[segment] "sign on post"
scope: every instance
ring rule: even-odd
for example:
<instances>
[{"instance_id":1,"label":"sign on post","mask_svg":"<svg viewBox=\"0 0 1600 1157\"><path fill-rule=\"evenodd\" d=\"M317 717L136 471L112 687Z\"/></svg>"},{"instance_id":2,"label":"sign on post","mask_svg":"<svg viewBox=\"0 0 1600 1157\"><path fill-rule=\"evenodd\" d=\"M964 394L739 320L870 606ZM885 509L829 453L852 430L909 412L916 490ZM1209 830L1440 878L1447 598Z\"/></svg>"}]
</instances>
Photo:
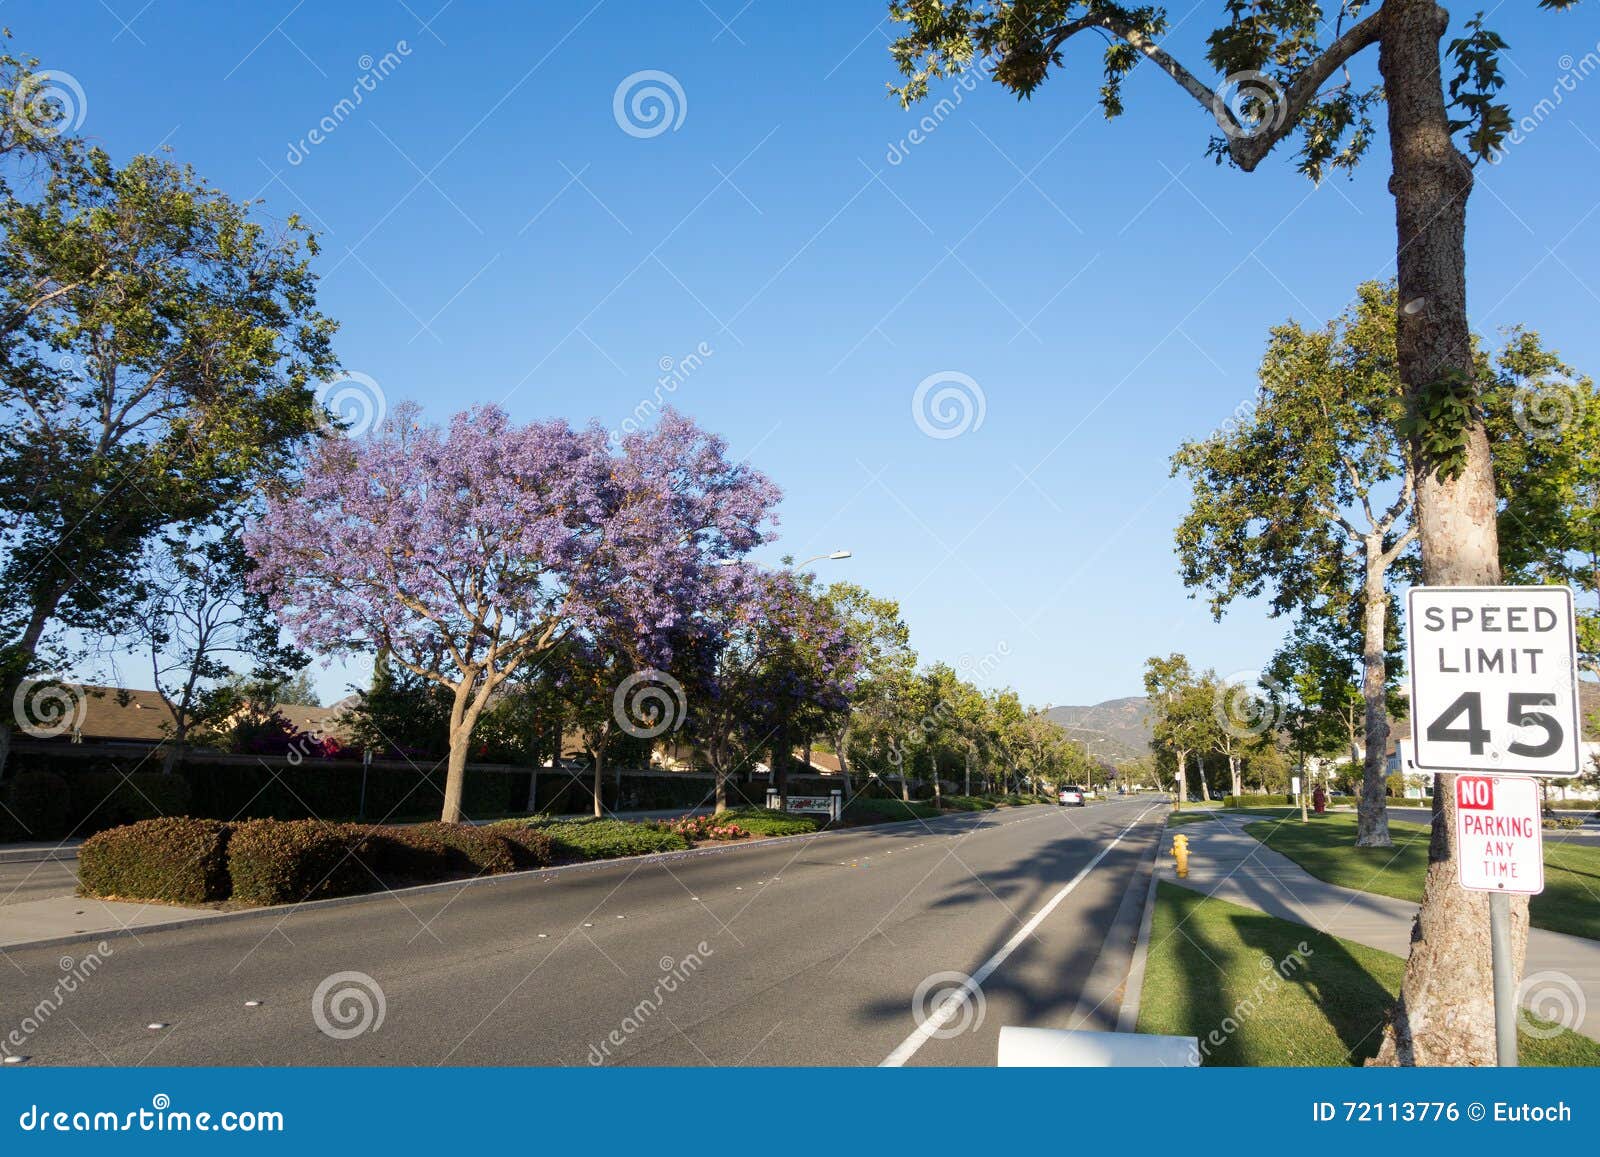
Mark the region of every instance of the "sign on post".
<instances>
[{"instance_id":1,"label":"sign on post","mask_svg":"<svg viewBox=\"0 0 1600 1157\"><path fill-rule=\"evenodd\" d=\"M1442 772L1487 771L1561 778L1581 772L1582 748L1572 592L1565 586L1480 588L1412 587L1408 593L1408 626L1412 695L1411 709L1415 767Z\"/></svg>"},{"instance_id":2,"label":"sign on post","mask_svg":"<svg viewBox=\"0 0 1600 1157\"><path fill-rule=\"evenodd\" d=\"M1456 777L1456 855L1459 883L1464 889L1533 895L1543 891L1542 818L1538 781L1526 776L1461 775Z\"/></svg>"}]
</instances>

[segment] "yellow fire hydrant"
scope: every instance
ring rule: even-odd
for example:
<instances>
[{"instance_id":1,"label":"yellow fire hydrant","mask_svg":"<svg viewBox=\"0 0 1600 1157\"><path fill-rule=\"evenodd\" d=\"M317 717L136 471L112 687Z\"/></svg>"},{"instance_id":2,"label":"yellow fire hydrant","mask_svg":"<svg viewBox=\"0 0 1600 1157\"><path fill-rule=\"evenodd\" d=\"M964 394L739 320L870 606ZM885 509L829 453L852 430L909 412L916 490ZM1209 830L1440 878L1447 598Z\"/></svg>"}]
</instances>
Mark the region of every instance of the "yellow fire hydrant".
<instances>
[{"instance_id":1,"label":"yellow fire hydrant","mask_svg":"<svg viewBox=\"0 0 1600 1157\"><path fill-rule=\"evenodd\" d=\"M1176 861L1177 876L1181 878L1186 878L1188 874L1188 837L1182 834L1178 834L1173 837L1172 853Z\"/></svg>"}]
</instances>

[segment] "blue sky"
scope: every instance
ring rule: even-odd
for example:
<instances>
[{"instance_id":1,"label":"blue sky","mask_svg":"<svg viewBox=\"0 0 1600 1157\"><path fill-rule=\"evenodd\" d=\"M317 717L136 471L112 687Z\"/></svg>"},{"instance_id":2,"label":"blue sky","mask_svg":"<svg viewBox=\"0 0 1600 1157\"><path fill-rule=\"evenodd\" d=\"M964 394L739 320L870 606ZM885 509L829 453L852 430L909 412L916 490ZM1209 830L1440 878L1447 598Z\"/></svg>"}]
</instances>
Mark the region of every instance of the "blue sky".
<instances>
[{"instance_id":1,"label":"blue sky","mask_svg":"<svg viewBox=\"0 0 1600 1157\"><path fill-rule=\"evenodd\" d=\"M1261 667L1285 629L1257 607L1240 606L1218 625L1180 584L1170 536L1188 498L1166 461L1182 439L1205 436L1249 396L1267 327L1288 317L1319 324L1340 309L1359 280L1392 274L1394 241L1383 134L1357 176L1311 187L1282 154L1249 175L1214 166L1203 154L1213 124L1164 77L1143 67L1128 80L1125 117L1108 125L1096 110L1097 49L1084 42L1030 103L983 84L917 144L904 146L919 117L887 98L889 25L882 0L785 5L772 0L496 4L433 0L225 5L159 0L12 2L3 11L17 50L74 79L84 93L81 130L121 157L162 144L232 195L264 197L267 215L298 213L322 233L323 308L343 324L337 347L346 368L372 379L389 405L411 398L439 418L475 402L500 402L522 419L554 415L616 427L656 392L662 366L709 349L669 396L785 489L778 553L855 552L820 571L900 599L918 650L1039 703L1083 703L1138 692L1144 657L1178 649L1224 673ZM1480 331L1525 322L1583 369L1596 369L1600 238L1600 78L1560 84L1600 42L1596 11L1550 16L1521 0L1501 4L1489 21L1510 41L1508 96L1520 116L1553 101L1502 164L1481 171L1470 214L1470 308ZM673 78L674 128L623 131L613 101L625 78L650 70ZM984 404L956 437L928 437L912 414L918 384L939 374ZM1218 2L1172 3L1173 45L1195 66ZM346 115L334 110L375 69L385 73ZM342 693L346 671L319 673L325 696ZM308 134L329 115L338 124L315 144Z\"/></svg>"}]
</instances>

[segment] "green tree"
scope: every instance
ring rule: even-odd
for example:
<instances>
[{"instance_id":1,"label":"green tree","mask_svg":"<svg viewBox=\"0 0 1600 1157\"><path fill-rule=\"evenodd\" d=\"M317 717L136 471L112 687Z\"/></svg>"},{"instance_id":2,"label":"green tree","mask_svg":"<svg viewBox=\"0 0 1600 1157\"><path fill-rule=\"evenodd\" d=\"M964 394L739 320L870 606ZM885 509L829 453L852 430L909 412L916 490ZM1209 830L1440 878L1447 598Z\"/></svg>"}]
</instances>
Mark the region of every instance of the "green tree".
<instances>
[{"instance_id":1,"label":"green tree","mask_svg":"<svg viewBox=\"0 0 1600 1157\"><path fill-rule=\"evenodd\" d=\"M315 240L294 217L273 231L251 217L251 204L234 200L163 157L139 156L119 167L103 152L66 141L53 151L0 155L9 170L0 185L0 456L0 697L7 701L39 660L51 626L111 634L126 603L106 597L128 584L146 543L166 526L201 523L286 469L325 416L312 387L336 368L330 344L335 325L316 309ZM38 133L34 106L14 98L33 82L11 62L0 68L8 87L0 93L0 146ZM9 719L0 728L0 775L12 736Z\"/></svg>"},{"instance_id":2,"label":"green tree","mask_svg":"<svg viewBox=\"0 0 1600 1157\"><path fill-rule=\"evenodd\" d=\"M1536 332L1512 329L1498 356L1485 401L1490 437L1502 493L1498 520L1502 562L1508 578L1519 583L1568 583L1582 596L1577 609L1579 658L1591 675L1600 676L1600 392L1591 378L1579 373L1543 345Z\"/></svg>"},{"instance_id":3,"label":"green tree","mask_svg":"<svg viewBox=\"0 0 1600 1157\"><path fill-rule=\"evenodd\" d=\"M1272 612L1343 620L1354 616L1360 624L1365 747L1364 786L1358 810L1357 846L1389 846L1384 759L1389 727L1386 702L1395 680L1384 643L1389 631L1390 577L1418 536L1410 514L1416 485L1410 446L1398 432L1406 407L1395 357L1394 289L1371 281L1359 287L1356 300L1341 317L1311 332L1292 322L1274 328L1261 366L1256 404L1240 422L1203 441L1185 443L1173 458L1173 471L1186 473L1194 485L1190 509L1176 534L1185 583L1212 592L1211 609L1218 619L1233 600L1270 591Z\"/></svg>"},{"instance_id":4,"label":"green tree","mask_svg":"<svg viewBox=\"0 0 1600 1157\"><path fill-rule=\"evenodd\" d=\"M280 630L263 597L248 588L245 578L249 563L242 546L239 519L234 515L200 527L173 529L150 544L127 597L133 609L117 616L125 625L122 641L146 654L152 683L172 717L163 759L163 772L171 773L182 763L191 735L213 729L252 701L252 688L280 689L305 676L306 656L280 641ZM242 660L252 664L249 675L236 675L233 664ZM280 694L264 702L305 702Z\"/></svg>"},{"instance_id":5,"label":"green tree","mask_svg":"<svg viewBox=\"0 0 1600 1157\"><path fill-rule=\"evenodd\" d=\"M829 719L829 731L845 782L846 795L850 793L849 753L856 725L862 716L884 716L891 713L915 667L915 655L910 646L909 631L900 616L900 606L895 600L877 597L855 583L837 582L828 586L821 596L835 617L844 624L847 636L857 653L858 673L848 705Z\"/></svg>"},{"instance_id":6,"label":"green tree","mask_svg":"<svg viewBox=\"0 0 1600 1157\"><path fill-rule=\"evenodd\" d=\"M931 78L954 75L984 59L997 82L1021 96L1030 96L1063 61L1068 43L1085 34L1100 43L1104 78L1098 97L1108 118L1123 113L1123 79L1144 60L1175 81L1222 134L1211 137L1208 153L1250 172L1286 138L1299 135L1298 168L1312 180L1357 166L1374 139L1370 114L1381 100L1387 116L1390 190L1396 202L1398 287L1396 359L1407 405L1407 434L1416 470L1416 519L1425 581L1432 585L1490 586L1500 582L1494 473L1478 393L1466 301L1466 212L1477 162L1497 156L1513 123L1509 109L1500 99L1502 38L1474 17L1445 45L1450 16L1435 0L1343 0L1332 14L1314 0L1221 0L1218 23L1207 38L1206 62L1224 78L1213 87L1173 56L1161 43L1170 25L1163 7L1098 0L890 0L890 16L908 27L890 49L905 79L896 92L907 105L927 95ZM1452 857L1453 777L1443 778L1422 908L1398 1007L1380 1055L1387 1064L1492 1064L1493 993L1487 972L1477 963L1488 948L1488 903L1456 886ZM1358 86L1345 69L1354 56L1376 47L1381 85ZM1568 10L1578 0L1539 0L1541 9ZM1513 969L1520 974L1523 951L1518 942ZM1522 927L1526 902L1515 901Z\"/></svg>"}]
</instances>

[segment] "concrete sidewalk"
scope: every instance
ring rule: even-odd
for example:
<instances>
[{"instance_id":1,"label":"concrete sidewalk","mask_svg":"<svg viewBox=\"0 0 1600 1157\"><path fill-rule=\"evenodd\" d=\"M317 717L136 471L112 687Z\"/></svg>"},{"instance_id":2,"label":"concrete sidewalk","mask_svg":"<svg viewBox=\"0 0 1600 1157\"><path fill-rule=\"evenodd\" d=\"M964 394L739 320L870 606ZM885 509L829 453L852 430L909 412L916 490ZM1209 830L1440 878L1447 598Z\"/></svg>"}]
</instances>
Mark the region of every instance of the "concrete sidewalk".
<instances>
[{"instance_id":1,"label":"concrete sidewalk","mask_svg":"<svg viewBox=\"0 0 1600 1157\"><path fill-rule=\"evenodd\" d=\"M1156 878L1235 904L1248 907L1405 958L1408 954L1416 903L1340 887L1317 879L1289 858L1265 846L1242 830L1245 823L1260 821L1260 817L1228 816L1169 830L1163 838ZM1600 941L1534 928L1529 931L1525 976L1547 971L1560 972L1576 983L1583 995L1582 1019L1575 1030L1600 1040ZM1187 879L1178 879L1170 851L1172 834L1189 836L1190 870Z\"/></svg>"},{"instance_id":2,"label":"concrete sidewalk","mask_svg":"<svg viewBox=\"0 0 1600 1157\"><path fill-rule=\"evenodd\" d=\"M215 918L225 913L214 909L199 909L166 904L112 901L72 896L43 899L0 906L0 950L94 932L116 933L178 922Z\"/></svg>"}]
</instances>

